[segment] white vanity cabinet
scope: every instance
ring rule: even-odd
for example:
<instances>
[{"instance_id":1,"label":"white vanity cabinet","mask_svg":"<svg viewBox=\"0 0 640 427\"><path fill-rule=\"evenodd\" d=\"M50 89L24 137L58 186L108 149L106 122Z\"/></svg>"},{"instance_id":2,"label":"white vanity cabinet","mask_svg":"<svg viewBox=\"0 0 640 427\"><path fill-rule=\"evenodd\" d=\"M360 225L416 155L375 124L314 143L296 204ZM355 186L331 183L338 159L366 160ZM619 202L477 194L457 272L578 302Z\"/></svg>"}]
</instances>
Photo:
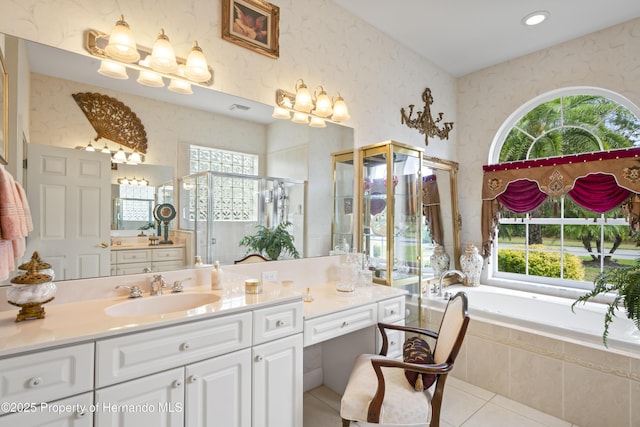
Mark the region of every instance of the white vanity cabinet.
<instances>
[{"instance_id":1,"label":"white vanity cabinet","mask_svg":"<svg viewBox=\"0 0 640 427\"><path fill-rule=\"evenodd\" d=\"M262 309L254 311L254 346L252 350L253 375L252 381L253 427L295 427L302 426L303 370L303 304L296 303Z\"/></svg>"},{"instance_id":2,"label":"white vanity cabinet","mask_svg":"<svg viewBox=\"0 0 640 427\"><path fill-rule=\"evenodd\" d=\"M405 297L403 296L379 302L378 305L378 321L382 323L388 323L398 325L405 325ZM391 357L401 357L403 353L404 334L402 331L387 329L386 332L388 340L387 356ZM376 350L378 353L382 345L382 338L381 333L377 329L376 338Z\"/></svg>"},{"instance_id":3,"label":"white vanity cabinet","mask_svg":"<svg viewBox=\"0 0 640 427\"><path fill-rule=\"evenodd\" d=\"M96 406L115 409L95 412L96 427L136 427L145 425L203 427L249 427L254 426L297 427L302 425L302 302L292 302L221 317L96 341Z\"/></svg>"}]
</instances>

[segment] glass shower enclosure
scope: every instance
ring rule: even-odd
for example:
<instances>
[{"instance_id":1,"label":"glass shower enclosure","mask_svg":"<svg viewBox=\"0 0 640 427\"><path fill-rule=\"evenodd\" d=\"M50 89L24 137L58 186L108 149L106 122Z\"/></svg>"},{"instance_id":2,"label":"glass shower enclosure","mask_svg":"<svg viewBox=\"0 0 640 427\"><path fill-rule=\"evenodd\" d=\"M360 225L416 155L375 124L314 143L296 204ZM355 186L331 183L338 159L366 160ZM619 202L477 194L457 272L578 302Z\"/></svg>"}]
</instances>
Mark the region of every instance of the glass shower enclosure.
<instances>
[{"instance_id":1,"label":"glass shower enclosure","mask_svg":"<svg viewBox=\"0 0 640 427\"><path fill-rule=\"evenodd\" d=\"M284 222L289 222L293 225L287 230L294 236L294 243L300 255L304 257L304 244L306 185L305 181L260 176L207 171L179 178L179 197L180 229L193 232L194 256L200 256L203 263L212 264L217 261L224 265L231 264L245 256L247 248L239 246L240 240L246 235L255 235L257 225L273 228Z\"/></svg>"}]
</instances>

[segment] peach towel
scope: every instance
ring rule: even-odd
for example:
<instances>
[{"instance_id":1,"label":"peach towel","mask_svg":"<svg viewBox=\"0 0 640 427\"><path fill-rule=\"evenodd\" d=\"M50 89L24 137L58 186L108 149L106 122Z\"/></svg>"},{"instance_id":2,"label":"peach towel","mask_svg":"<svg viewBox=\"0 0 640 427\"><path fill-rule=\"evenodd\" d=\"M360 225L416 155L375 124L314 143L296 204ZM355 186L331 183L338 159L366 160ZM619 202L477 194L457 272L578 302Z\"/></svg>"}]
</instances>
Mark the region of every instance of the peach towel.
<instances>
[{"instance_id":1,"label":"peach towel","mask_svg":"<svg viewBox=\"0 0 640 427\"><path fill-rule=\"evenodd\" d=\"M15 259L23 256L25 251L26 243L25 239L29 232L33 230L33 225L25 191L2 166L0 168L0 281L5 280L9 277L9 273L15 269Z\"/></svg>"}]
</instances>

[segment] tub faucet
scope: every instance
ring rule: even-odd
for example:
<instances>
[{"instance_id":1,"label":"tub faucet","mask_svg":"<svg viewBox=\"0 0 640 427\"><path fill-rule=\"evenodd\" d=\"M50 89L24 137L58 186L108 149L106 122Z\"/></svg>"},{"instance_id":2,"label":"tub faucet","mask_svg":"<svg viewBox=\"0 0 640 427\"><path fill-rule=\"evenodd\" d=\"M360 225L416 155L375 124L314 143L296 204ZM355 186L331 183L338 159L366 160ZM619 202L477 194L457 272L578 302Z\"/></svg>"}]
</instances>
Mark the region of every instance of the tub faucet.
<instances>
[{"instance_id":1,"label":"tub faucet","mask_svg":"<svg viewBox=\"0 0 640 427\"><path fill-rule=\"evenodd\" d=\"M437 294L438 298L443 296L443 279L448 276L453 274L457 274L461 279L462 280L464 280L465 276L465 275L462 271L453 269L455 270L448 270L443 272L440 276L438 284Z\"/></svg>"},{"instance_id":2,"label":"tub faucet","mask_svg":"<svg viewBox=\"0 0 640 427\"><path fill-rule=\"evenodd\" d=\"M159 274L155 274L152 279L151 284L150 295L153 296L158 296L162 295L162 289L166 287L167 287L166 281L163 275Z\"/></svg>"}]
</instances>

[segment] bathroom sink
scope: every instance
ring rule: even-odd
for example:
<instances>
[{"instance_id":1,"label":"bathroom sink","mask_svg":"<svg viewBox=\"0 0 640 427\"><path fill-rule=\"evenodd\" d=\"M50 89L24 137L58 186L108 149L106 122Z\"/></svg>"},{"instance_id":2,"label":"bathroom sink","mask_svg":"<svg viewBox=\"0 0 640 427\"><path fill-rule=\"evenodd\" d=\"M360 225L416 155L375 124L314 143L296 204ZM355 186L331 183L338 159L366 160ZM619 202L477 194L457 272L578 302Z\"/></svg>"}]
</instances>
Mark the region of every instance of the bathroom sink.
<instances>
[{"instance_id":1,"label":"bathroom sink","mask_svg":"<svg viewBox=\"0 0 640 427\"><path fill-rule=\"evenodd\" d=\"M216 302L220 300L220 296L214 294L204 293L178 293L174 294L167 294L160 296L147 296L135 299L130 299L124 302L118 303L110 306L105 309L105 313L110 316L119 317L125 317L140 316L152 314L162 314L193 309L208 304Z\"/></svg>"}]
</instances>

